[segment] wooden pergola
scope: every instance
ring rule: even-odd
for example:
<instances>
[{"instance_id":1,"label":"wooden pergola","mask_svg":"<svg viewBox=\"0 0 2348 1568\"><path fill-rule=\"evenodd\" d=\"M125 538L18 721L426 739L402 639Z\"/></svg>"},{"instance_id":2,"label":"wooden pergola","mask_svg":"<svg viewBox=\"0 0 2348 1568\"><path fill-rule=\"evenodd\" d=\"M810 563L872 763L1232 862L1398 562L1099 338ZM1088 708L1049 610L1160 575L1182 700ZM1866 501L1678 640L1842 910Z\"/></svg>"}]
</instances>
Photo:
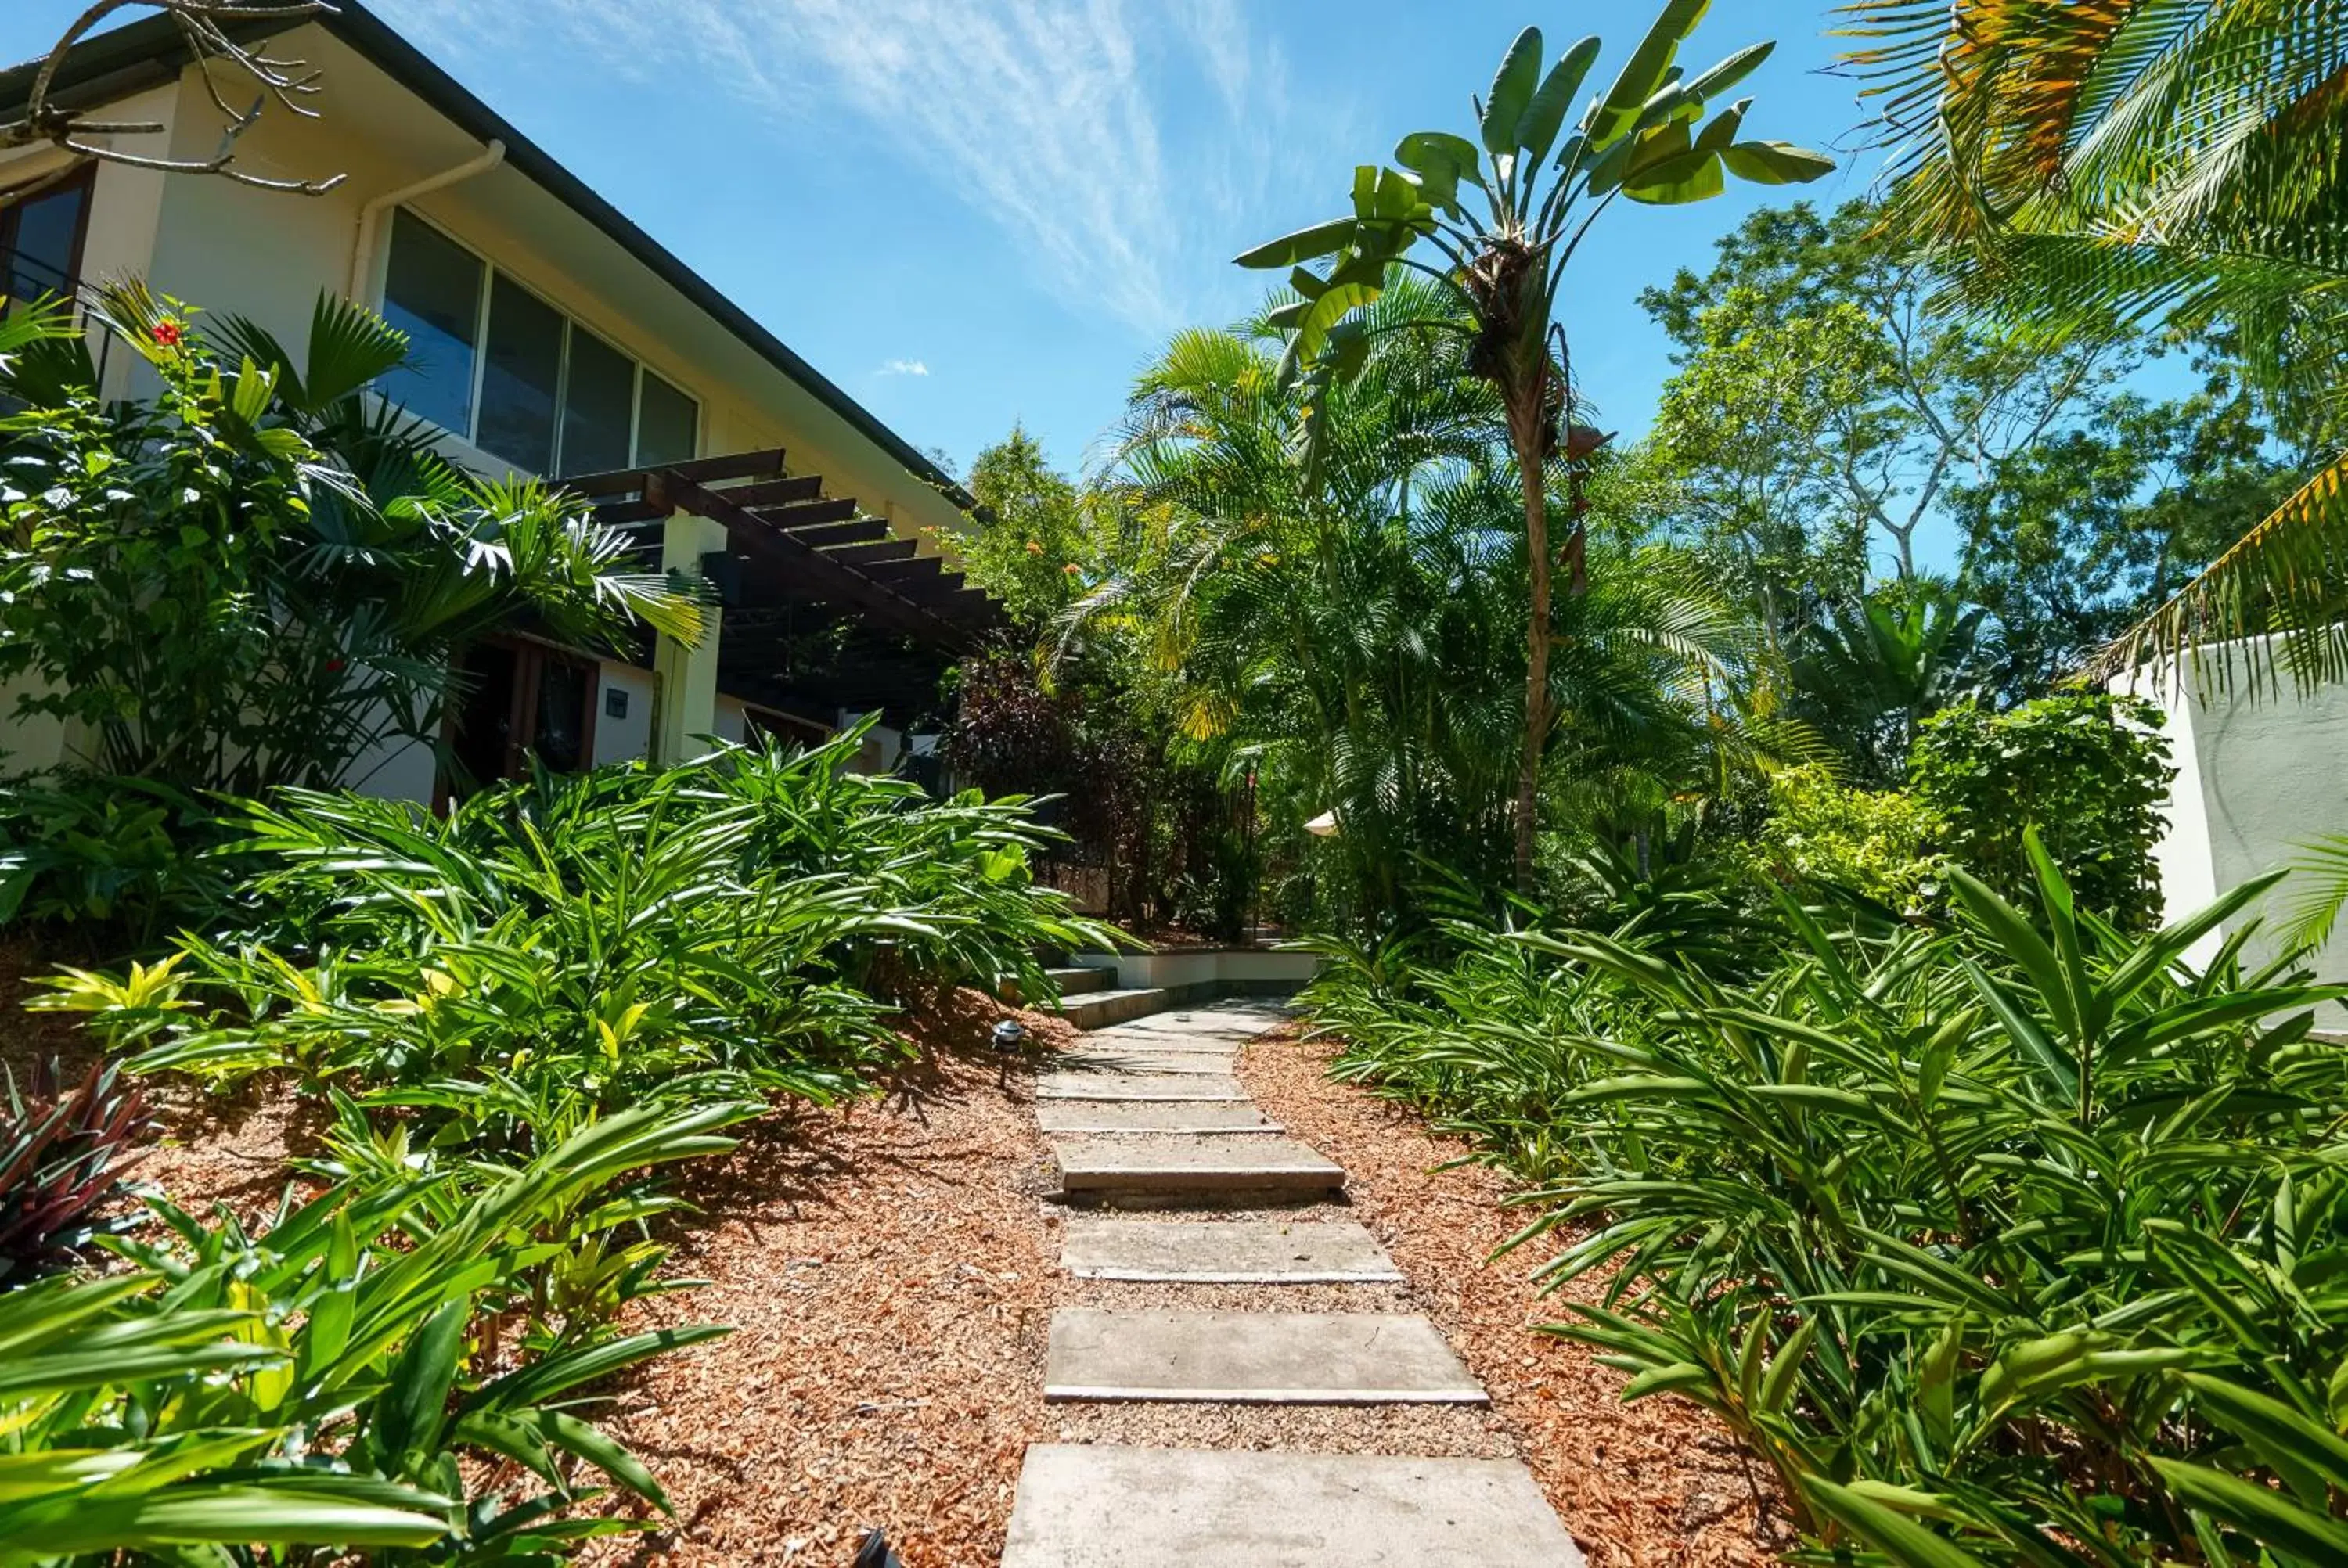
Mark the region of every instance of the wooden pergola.
<instances>
[{"instance_id":1,"label":"wooden pergola","mask_svg":"<svg viewBox=\"0 0 2348 1568\"><path fill-rule=\"evenodd\" d=\"M659 559L675 518L702 518L705 545L723 528L723 548L695 548L692 563L712 586L720 609L716 682L721 692L759 705L829 724L839 710L890 712L902 723L931 703L942 673L1002 620L999 605L913 539L894 537L887 520L863 514L854 498L827 497L819 476L788 474L782 448L578 477L562 483L592 502L596 521L642 537L646 553ZM671 568L682 565L673 546L666 554Z\"/></svg>"}]
</instances>

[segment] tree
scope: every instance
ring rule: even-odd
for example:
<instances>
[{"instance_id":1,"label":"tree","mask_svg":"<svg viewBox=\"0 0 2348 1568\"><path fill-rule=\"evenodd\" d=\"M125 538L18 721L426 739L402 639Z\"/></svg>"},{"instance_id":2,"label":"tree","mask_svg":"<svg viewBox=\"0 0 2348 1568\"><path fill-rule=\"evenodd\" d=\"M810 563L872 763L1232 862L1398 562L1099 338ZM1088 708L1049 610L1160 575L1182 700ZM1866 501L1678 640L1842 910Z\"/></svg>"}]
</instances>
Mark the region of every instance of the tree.
<instances>
[{"instance_id":1,"label":"tree","mask_svg":"<svg viewBox=\"0 0 2348 1568\"><path fill-rule=\"evenodd\" d=\"M1787 644L1831 602L1859 593L1866 579L1869 509L1849 487L1850 453L1869 438L1859 432L1877 389L1880 355L1872 325L1855 306L1840 302L1810 313L1784 314L1761 293L1740 285L1689 323L1696 338L1664 389L1653 433L1630 455L1639 518L1702 554L1780 647Z\"/></svg>"},{"instance_id":2,"label":"tree","mask_svg":"<svg viewBox=\"0 0 2348 1568\"><path fill-rule=\"evenodd\" d=\"M1756 542L1762 551L1801 565L1802 554L1787 540L1816 538L1830 559L1845 557L1850 533L1879 532L1900 578L1916 575L1915 538L1927 521L1948 511L1956 486L1986 484L1999 463L2065 426L2143 357L2138 341L2113 332L2089 333L2054 351L1940 303L1949 283L1928 255L1888 234L1874 206L1853 201L1823 217L1807 202L1757 211L1717 244L1718 261L1703 276L1684 269L1667 287L1646 290L1642 303L1673 339L1677 372L1668 385L1653 443L1682 480L1682 505L1699 526Z\"/></svg>"},{"instance_id":3,"label":"tree","mask_svg":"<svg viewBox=\"0 0 2348 1568\"><path fill-rule=\"evenodd\" d=\"M1333 913L1372 927L1410 920L1429 861L1473 881L1500 882L1510 870L1515 684L1524 671L1527 563L1519 481L1488 381L1472 372L1453 292L1404 272L1365 311L1370 346L1357 372L1323 393L1319 472L1309 472L1292 441L1303 390L1276 374L1281 334L1266 317L1243 333L1184 332L1143 374L1120 430L1108 482L1129 524L1117 570L1078 608L1087 625L1123 627L1189 744L1255 773L1260 794L1292 844L1305 819L1330 811L1340 831L1317 855L1344 874ZM1742 738L1710 702L1747 650L1743 621L1678 551L1598 540L1591 590L1558 606L1557 654L1546 672L1548 795L1585 821L1628 822L1704 779L1716 751Z\"/></svg>"},{"instance_id":4,"label":"tree","mask_svg":"<svg viewBox=\"0 0 2348 1568\"><path fill-rule=\"evenodd\" d=\"M1041 636L1098 574L1101 552L1100 528L1078 486L1049 466L1039 445L1016 423L1004 440L980 451L966 483L982 511L978 522L944 541L962 557L966 577L1002 603L1013 622L1031 636Z\"/></svg>"},{"instance_id":5,"label":"tree","mask_svg":"<svg viewBox=\"0 0 2348 1568\"><path fill-rule=\"evenodd\" d=\"M2338 411L2348 333L2348 165L2340 157L2341 61L2348 55L2348 7L2260 0L2125 0L2065 8L2023 0L1957 0L1948 7L1861 0L1853 31L1869 41L1850 57L1885 105L1885 136L1898 148L1891 220L1908 239L1954 252L1959 292L1974 305L2058 343L2112 321L2160 323L2181 334L2225 327L2260 386ZM2348 675L2348 452L2334 445L2312 477L2188 585L2105 651L2088 672L2104 675L2204 642L2281 631L2280 661L2302 682ZM2273 673L2273 659L2252 656L2254 677Z\"/></svg>"},{"instance_id":6,"label":"tree","mask_svg":"<svg viewBox=\"0 0 2348 1568\"><path fill-rule=\"evenodd\" d=\"M2297 483L2292 459L2276 451L2249 397L2206 393L2162 403L2126 395L2100 407L2090 421L1999 460L1982 481L1952 488L1950 507L1962 530L1962 579L1995 619L1990 685L2007 706L2045 695L2065 676L2159 605L2281 500Z\"/></svg>"},{"instance_id":7,"label":"tree","mask_svg":"<svg viewBox=\"0 0 2348 1568\"><path fill-rule=\"evenodd\" d=\"M273 35L334 10L325 0L96 0L74 21L34 69L23 108L15 119L0 121L0 149L47 142L70 154L71 160L49 177L0 195L2 209L57 184L94 160L170 173L211 174L266 190L316 195L335 188L345 176L291 179L256 173L238 162L239 143L273 103L292 116L316 118L304 100L317 93L317 76L304 60L272 56L267 40L255 44L246 36L254 23L269 24ZM209 159L188 159L133 153L114 144L117 137L161 134L167 128L159 123L110 121L55 100L54 81L73 49L115 13L133 8L160 12L173 19L224 126L218 148ZM230 103L211 65L221 61L253 87L255 97L242 110Z\"/></svg>"},{"instance_id":8,"label":"tree","mask_svg":"<svg viewBox=\"0 0 2348 1568\"><path fill-rule=\"evenodd\" d=\"M1903 777L1910 747L1921 721L1970 692L1976 681L1975 657L1984 610L1968 603L1956 584L1930 576L1892 580L1857 599L1835 603L1798 640L1791 673L1800 709L1822 732L1839 742L1864 781L1881 786Z\"/></svg>"},{"instance_id":9,"label":"tree","mask_svg":"<svg viewBox=\"0 0 2348 1568\"><path fill-rule=\"evenodd\" d=\"M1573 45L1543 74L1541 32L1527 27L1510 46L1485 98L1474 100L1478 140L1430 130L1404 137L1390 169L1364 164L1354 172L1353 212L1243 253L1240 265L1290 271L1298 299L1273 318L1290 335L1281 374L1306 379L1302 411L1310 442L1331 386L1364 365L1375 320L1367 313L1396 263L1424 273L1461 302L1471 371L1496 389L1519 480L1529 567L1528 652L1513 823L1515 875L1520 889L1531 886L1540 769L1550 723L1553 551L1548 522L1551 465L1562 457L1569 473L1601 443L1572 420L1573 383L1557 312L1565 270L1597 217L1620 195L1646 204L1683 204L1719 194L1727 173L1768 185L1815 179L1832 169L1829 159L1781 143L1738 139L1749 98L1734 102L1696 128L1708 109L1766 59L1773 45L1754 45L1691 78L1673 63L1708 0L1670 0L1609 87L1566 132L1567 117L1601 46L1594 36ZM1576 514L1563 552L1571 592L1585 586L1581 518ZM1441 267L1411 258L1422 241L1440 256Z\"/></svg>"},{"instance_id":10,"label":"tree","mask_svg":"<svg viewBox=\"0 0 2348 1568\"><path fill-rule=\"evenodd\" d=\"M367 406L362 393L405 356L407 338L363 309L322 296L301 360L250 323L225 323L214 346L180 308L131 286L112 287L92 307L98 320L154 369L160 390L144 401L104 401L86 343L61 304L0 318L0 392L20 410L0 418L0 681L32 680L14 715L46 713L86 727L100 770L180 789L258 794L275 785L334 786L360 754L395 737L438 742L456 654L468 641L520 620L569 641L616 640L639 620L687 642L702 634L702 606L659 574L633 570L627 538L592 524L583 505L534 484L488 484L460 475L433 455L426 433L390 408Z\"/></svg>"}]
</instances>

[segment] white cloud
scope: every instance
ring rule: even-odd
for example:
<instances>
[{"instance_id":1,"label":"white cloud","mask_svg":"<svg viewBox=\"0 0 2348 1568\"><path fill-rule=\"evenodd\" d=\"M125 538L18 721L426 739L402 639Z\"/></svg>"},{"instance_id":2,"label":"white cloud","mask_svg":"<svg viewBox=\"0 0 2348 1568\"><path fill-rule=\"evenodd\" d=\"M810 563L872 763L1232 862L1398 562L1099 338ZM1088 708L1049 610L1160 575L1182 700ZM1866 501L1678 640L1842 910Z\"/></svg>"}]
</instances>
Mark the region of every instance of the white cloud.
<instances>
[{"instance_id":1,"label":"white cloud","mask_svg":"<svg viewBox=\"0 0 2348 1568\"><path fill-rule=\"evenodd\" d=\"M924 362L918 359L894 358L885 362L876 374L885 376L904 375L917 377L927 377L932 373Z\"/></svg>"},{"instance_id":2,"label":"white cloud","mask_svg":"<svg viewBox=\"0 0 2348 1568\"><path fill-rule=\"evenodd\" d=\"M665 97L681 81L705 84L804 129L819 125L838 144L880 143L917 165L1035 255L1039 277L1084 310L1103 310L1152 333L1253 296L1228 275L1228 257L1260 237L1267 186L1315 180L1342 194L1352 149L1336 148L1340 117L1319 115L1308 152L1291 128L1300 115L1281 53L1259 33L1246 0L1028 0L1017 5L954 0L550 0L491 6L471 0L390 0L397 21L439 49L525 48L544 60L551 33L603 70L630 74L664 90L662 123L681 138L689 100Z\"/></svg>"}]
</instances>

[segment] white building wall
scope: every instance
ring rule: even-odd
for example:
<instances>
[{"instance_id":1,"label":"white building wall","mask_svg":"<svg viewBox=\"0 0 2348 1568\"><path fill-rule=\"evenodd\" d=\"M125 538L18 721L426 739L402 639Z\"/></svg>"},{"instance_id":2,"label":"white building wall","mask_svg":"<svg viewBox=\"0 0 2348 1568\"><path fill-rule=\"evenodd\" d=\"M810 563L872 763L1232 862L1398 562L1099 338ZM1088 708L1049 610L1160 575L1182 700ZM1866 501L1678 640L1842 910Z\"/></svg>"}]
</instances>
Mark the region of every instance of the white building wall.
<instances>
[{"instance_id":1,"label":"white building wall","mask_svg":"<svg viewBox=\"0 0 2348 1568\"><path fill-rule=\"evenodd\" d=\"M2348 684L2333 684L2305 694L2271 682L2256 687L2239 664L2229 682L2218 651L2197 656L2176 683L2162 692L2143 686L2144 693L2166 708L2178 776L2170 790L2168 833L2156 852L2168 918L2188 914L2243 882L2301 859L2310 840L2348 832ZM2255 960L2271 959L2278 949L2275 928L2283 922L2292 889L2288 882L2246 913L2265 920L2247 949ZM2309 960L2323 980L2348 979L2348 921L2343 921L2329 944ZM2323 1009L2325 1027L2348 1025L2348 1009Z\"/></svg>"},{"instance_id":2,"label":"white building wall","mask_svg":"<svg viewBox=\"0 0 2348 1568\"><path fill-rule=\"evenodd\" d=\"M653 672L630 665L607 661L601 662L592 762L598 765L643 760L651 756L656 684ZM612 710L614 692L621 696L623 712L615 715Z\"/></svg>"}]
</instances>

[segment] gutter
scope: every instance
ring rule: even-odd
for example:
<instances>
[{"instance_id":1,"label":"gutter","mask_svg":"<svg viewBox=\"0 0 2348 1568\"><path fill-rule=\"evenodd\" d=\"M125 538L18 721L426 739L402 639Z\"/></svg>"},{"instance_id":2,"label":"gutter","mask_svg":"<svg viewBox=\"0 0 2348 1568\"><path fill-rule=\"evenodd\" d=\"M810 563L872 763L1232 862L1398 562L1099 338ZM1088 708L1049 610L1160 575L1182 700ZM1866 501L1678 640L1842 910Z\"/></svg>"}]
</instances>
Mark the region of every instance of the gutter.
<instances>
[{"instance_id":1,"label":"gutter","mask_svg":"<svg viewBox=\"0 0 2348 1568\"><path fill-rule=\"evenodd\" d=\"M492 138L480 154L453 167L368 200L359 210L346 297L355 303L366 303L365 294L376 247L376 231L384 211L417 198L469 179L502 165L509 150L504 140Z\"/></svg>"}]
</instances>

